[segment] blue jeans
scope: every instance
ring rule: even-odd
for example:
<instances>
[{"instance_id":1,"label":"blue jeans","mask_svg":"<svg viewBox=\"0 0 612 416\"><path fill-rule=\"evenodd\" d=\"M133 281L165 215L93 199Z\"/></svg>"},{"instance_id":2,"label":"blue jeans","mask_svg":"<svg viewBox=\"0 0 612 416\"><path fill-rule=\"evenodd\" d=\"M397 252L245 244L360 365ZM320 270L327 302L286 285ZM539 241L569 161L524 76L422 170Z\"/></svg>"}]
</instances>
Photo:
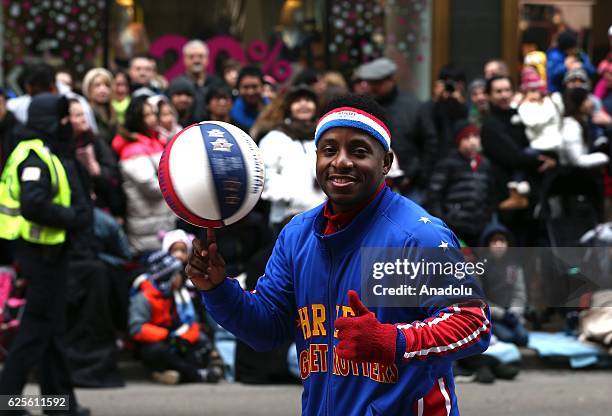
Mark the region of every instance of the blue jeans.
<instances>
[{"instance_id":1,"label":"blue jeans","mask_svg":"<svg viewBox=\"0 0 612 416\"><path fill-rule=\"evenodd\" d=\"M298 379L301 378L298 360L297 352L295 343L292 343L289 348L287 356L288 366L289 371L292 375Z\"/></svg>"},{"instance_id":2,"label":"blue jeans","mask_svg":"<svg viewBox=\"0 0 612 416\"><path fill-rule=\"evenodd\" d=\"M502 321L495 320L492 325L492 330L494 335L501 341L506 342L513 343L519 346L525 346L527 345L529 334L521 322L517 322L513 327Z\"/></svg>"},{"instance_id":3,"label":"blue jeans","mask_svg":"<svg viewBox=\"0 0 612 416\"><path fill-rule=\"evenodd\" d=\"M225 377L227 381L232 382L235 380L235 363L236 341L236 337L228 331L215 322L210 315L207 315L208 322L214 330L214 342L215 348L221 357L225 366Z\"/></svg>"}]
</instances>

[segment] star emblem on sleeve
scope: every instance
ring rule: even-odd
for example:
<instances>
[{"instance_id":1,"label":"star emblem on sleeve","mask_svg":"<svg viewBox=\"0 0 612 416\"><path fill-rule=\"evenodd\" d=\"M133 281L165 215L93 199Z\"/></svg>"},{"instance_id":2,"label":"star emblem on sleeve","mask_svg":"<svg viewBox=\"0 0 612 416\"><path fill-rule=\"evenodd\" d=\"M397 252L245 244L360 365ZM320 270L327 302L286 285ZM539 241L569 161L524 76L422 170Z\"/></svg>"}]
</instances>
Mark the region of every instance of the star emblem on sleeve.
<instances>
[{"instance_id":1,"label":"star emblem on sleeve","mask_svg":"<svg viewBox=\"0 0 612 416\"><path fill-rule=\"evenodd\" d=\"M423 222L424 224L431 223L431 220L429 218L422 216L421 216L418 221L419 222Z\"/></svg>"},{"instance_id":2,"label":"star emblem on sleeve","mask_svg":"<svg viewBox=\"0 0 612 416\"><path fill-rule=\"evenodd\" d=\"M443 249L443 251L446 251L448 248L448 242L442 241L441 241L440 245L438 247Z\"/></svg>"}]
</instances>

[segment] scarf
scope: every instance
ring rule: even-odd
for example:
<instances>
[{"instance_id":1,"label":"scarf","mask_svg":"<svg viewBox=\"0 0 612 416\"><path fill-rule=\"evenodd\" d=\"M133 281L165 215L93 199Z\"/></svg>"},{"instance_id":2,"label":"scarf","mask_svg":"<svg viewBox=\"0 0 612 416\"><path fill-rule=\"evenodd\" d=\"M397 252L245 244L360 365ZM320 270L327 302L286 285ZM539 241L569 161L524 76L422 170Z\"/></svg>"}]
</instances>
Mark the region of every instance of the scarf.
<instances>
[{"instance_id":1,"label":"scarf","mask_svg":"<svg viewBox=\"0 0 612 416\"><path fill-rule=\"evenodd\" d=\"M286 134L294 140L305 141L313 140L316 126L314 122L307 122L295 120L288 118L279 126L279 130Z\"/></svg>"},{"instance_id":2,"label":"scarf","mask_svg":"<svg viewBox=\"0 0 612 416\"><path fill-rule=\"evenodd\" d=\"M192 302L191 297L189 293L186 288L183 287L178 290L173 291L174 298L177 314L179 318L182 323L190 325L196 322L196 316L195 309Z\"/></svg>"}]
</instances>

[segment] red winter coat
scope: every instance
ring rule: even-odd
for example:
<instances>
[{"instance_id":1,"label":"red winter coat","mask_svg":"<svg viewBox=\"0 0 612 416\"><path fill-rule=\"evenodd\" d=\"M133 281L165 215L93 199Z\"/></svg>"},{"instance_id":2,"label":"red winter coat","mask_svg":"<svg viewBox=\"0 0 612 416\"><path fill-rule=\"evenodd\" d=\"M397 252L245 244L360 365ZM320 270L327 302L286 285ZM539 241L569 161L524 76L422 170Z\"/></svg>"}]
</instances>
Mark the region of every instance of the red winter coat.
<instances>
[{"instance_id":1,"label":"red winter coat","mask_svg":"<svg viewBox=\"0 0 612 416\"><path fill-rule=\"evenodd\" d=\"M139 286L140 292L131 299L129 314L129 330L130 334L135 341L150 343L160 342L166 339L169 333L173 328L180 325L173 299L172 297L166 297L148 280L144 280ZM200 327L198 323L194 323L190 325L188 330L179 336L193 344L199 339Z\"/></svg>"}]
</instances>

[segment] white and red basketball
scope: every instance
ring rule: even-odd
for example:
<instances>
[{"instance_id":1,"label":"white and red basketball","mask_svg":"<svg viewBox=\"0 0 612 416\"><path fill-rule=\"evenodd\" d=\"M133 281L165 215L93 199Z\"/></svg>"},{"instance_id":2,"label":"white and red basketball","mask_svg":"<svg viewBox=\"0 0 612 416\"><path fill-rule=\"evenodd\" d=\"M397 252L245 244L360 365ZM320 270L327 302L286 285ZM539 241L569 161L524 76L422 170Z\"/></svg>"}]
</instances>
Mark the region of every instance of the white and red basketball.
<instances>
[{"instance_id":1,"label":"white and red basketball","mask_svg":"<svg viewBox=\"0 0 612 416\"><path fill-rule=\"evenodd\" d=\"M259 200L264 184L264 165L259 149L251 137L239 128L228 123L215 121L204 121L185 128L174 136L165 149L160 161L158 173L159 185L166 202L175 214L184 220L196 226L218 228L237 222L248 214Z\"/></svg>"}]
</instances>

